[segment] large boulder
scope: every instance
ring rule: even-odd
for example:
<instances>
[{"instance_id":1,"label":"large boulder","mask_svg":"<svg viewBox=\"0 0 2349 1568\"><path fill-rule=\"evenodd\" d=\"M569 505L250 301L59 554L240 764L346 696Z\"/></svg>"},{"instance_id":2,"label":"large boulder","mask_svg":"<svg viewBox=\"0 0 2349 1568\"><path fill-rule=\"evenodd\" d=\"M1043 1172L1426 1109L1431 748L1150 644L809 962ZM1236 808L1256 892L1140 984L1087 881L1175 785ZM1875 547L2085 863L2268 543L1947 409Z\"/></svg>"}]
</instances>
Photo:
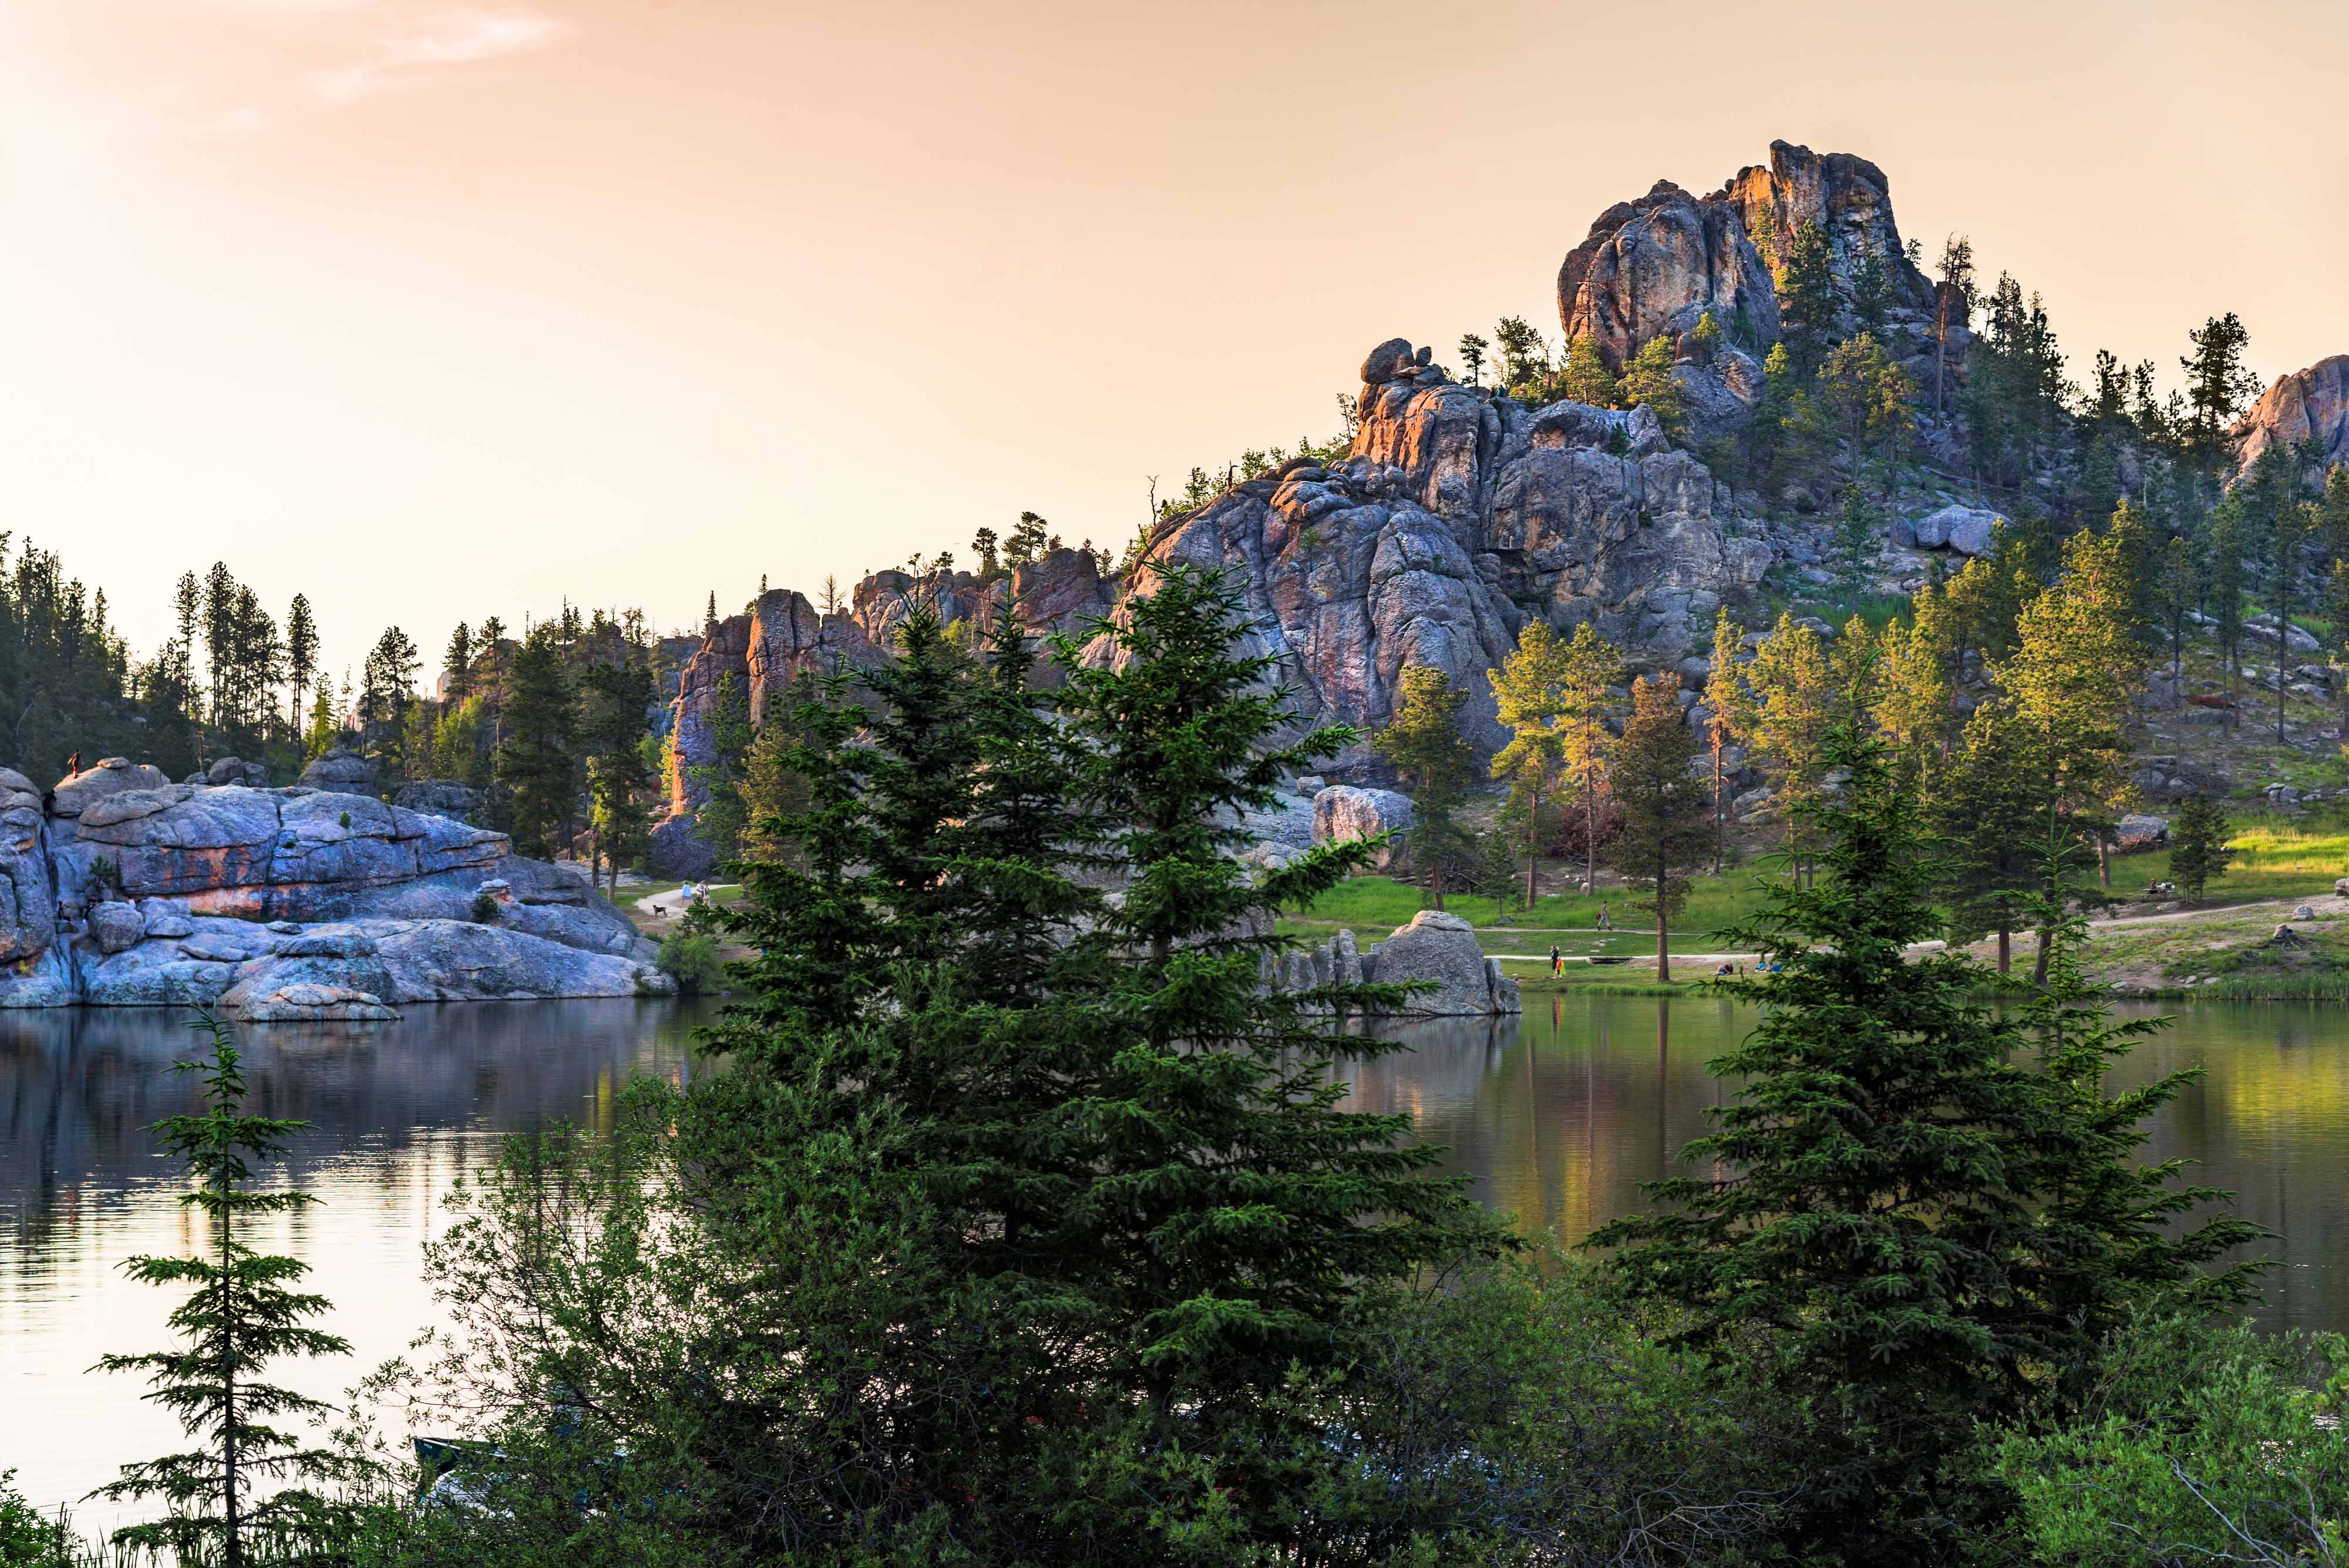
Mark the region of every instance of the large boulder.
<instances>
[{"instance_id":1,"label":"large boulder","mask_svg":"<svg viewBox=\"0 0 2349 1568\"><path fill-rule=\"evenodd\" d=\"M323 791L372 794L376 786L376 769L373 763L345 749L336 748L315 759L304 768L297 780L300 784Z\"/></svg>"},{"instance_id":2,"label":"large boulder","mask_svg":"<svg viewBox=\"0 0 2349 1568\"><path fill-rule=\"evenodd\" d=\"M1316 845L1352 842L1392 833L1398 836L1378 851L1373 865L1382 869L1401 859L1403 851L1399 836L1409 829L1415 816L1411 798L1389 790L1335 784L1319 792L1311 802L1311 840Z\"/></svg>"},{"instance_id":3,"label":"large boulder","mask_svg":"<svg viewBox=\"0 0 2349 1568\"><path fill-rule=\"evenodd\" d=\"M265 765L257 762L246 762L232 756L216 759L202 774L188 781L213 786L238 785L258 788L266 788L270 782Z\"/></svg>"},{"instance_id":4,"label":"large boulder","mask_svg":"<svg viewBox=\"0 0 2349 1568\"><path fill-rule=\"evenodd\" d=\"M78 817L90 806L115 794L126 792L146 792L170 787L170 782L160 771L150 764L133 764L125 758L109 758L58 782L52 792L48 810L57 816Z\"/></svg>"},{"instance_id":5,"label":"large boulder","mask_svg":"<svg viewBox=\"0 0 2349 1568\"><path fill-rule=\"evenodd\" d=\"M405 782L394 794L394 805L404 809L470 824L476 822L483 805L482 792L453 780L431 779Z\"/></svg>"},{"instance_id":6,"label":"large boulder","mask_svg":"<svg viewBox=\"0 0 2349 1568\"><path fill-rule=\"evenodd\" d=\"M1486 959L1467 919L1444 912L1424 910L1381 944L1362 954L1364 980L1380 984L1425 984L1430 988L1414 993L1403 1003L1402 1012L1412 1015L1492 1014L1522 1011L1516 982L1501 975L1497 962Z\"/></svg>"}]
</instances>

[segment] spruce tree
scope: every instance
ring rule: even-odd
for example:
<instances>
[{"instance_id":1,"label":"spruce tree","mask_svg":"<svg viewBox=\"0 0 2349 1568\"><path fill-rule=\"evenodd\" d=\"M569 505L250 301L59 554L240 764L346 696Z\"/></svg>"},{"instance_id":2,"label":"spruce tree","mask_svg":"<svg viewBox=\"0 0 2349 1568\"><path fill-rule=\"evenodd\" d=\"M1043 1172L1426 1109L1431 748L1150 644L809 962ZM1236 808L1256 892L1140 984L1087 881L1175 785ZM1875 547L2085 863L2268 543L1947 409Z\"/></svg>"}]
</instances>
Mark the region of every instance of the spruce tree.
<instances>
[{"instance_id":1,"label":"spruce tree","mask_svg":"<svg viewBox=\"0 0 2349 1568\"><path fill-rule=\"evenodd\" d=\"M196 1184L180 1201L203 1215L212 1247L207 1257L132 1257L124 1270L143 1283L191 1287L168 1321L182 1343L173 1350L104 1356L101 1369L147 1374L152 1400L171 1410L202 1448L123 1467L120 1478L91 1493L116 1502L155 1497L170 1505L165 1518L116 1531L116 1546L237 1568L249 1560L286 1561L326 1546L344 1522L340 1509L303 1485L262 1494L270 1482L332 1480L347 1473L343 1459L330 1451L305 1447L273 1422L330 1417L326 1403L263 1381L268 1363L284 1357L347 1355L347 1341L305 1324L331 1309L325 1298L291 1289L308 1271L295 1258L255 1252L244 1237L261 1216L298 1211L317 1200L298 1190L256 1191L250 1189L256 1165L278 1158L303 1122L246 1115L247 1083L233 1033L224 1021L205 1018L210 1056L175 1065L202 1081L207 1110L163 1117L154 1128L165 1148L182 1161Z\"/></svg>"},{"instance_id":2,"label":"spruce tree","mask_svg":"<svg viewBox=\"0 0 2349 1568\"><path fill-rule=\"evenodd\" d=\"M1610 767L1610 788L1623 813L1623 830L1610 847L1609 859L1632 888L1644 890L1655 920L1657 980L1670 981L1670 923L1683 909L1690 886L1684 872L1702 863L1713 838L1705 821L1708 801L1704 781L1692 771L1697 750L1680 707L1678 678L1665 674L1640 679L1633 688L1633 706Z\"/></svg>"},{"instance_id":3,"label":"spruce tree","mask_svg":"<svg viewBox=\"0 0 2349 1568\"><path fill-rule=\"evenodd\" d=\"M1944 847L1939 892L1950 909L1949 937L1959 943L1994 934L1997 942L1996 971L2003 976L2011 971L2013 934L2025 922L2047 799L2038 774L2033 736L2005 699L1994 698L1978 706L1947 760L1930 772L1924 796L1929 820Z\"/></svg>"},{"instance_id":4,"label":"spruce tree","mask_svg":"<svg viewBox=\"0 0 2349 1568\"><path fill-rule=\"evenodd\" d=\"M1795 1552L1850 1563L1955 1562L2002 1507L1954 1459L1982 1424L2019 1421L2061 1402L2069 1369L2092 1352L2095 1327L2131 1303L2187 1283L2234 1231L2163 1238L2172 1206L2202 1195L2168 1191L2168 1171L2146 1183L2126 1162L2142 1101L2102 1101L2099 1073L2112 1043L2066 1023L2037 1072L2026 1065L2032 1030L1981 996L1985 976L1961 952L1908 953L1936 930L1931 892L1941 877L1913 797L1880 742L1848 722L1835 729L1824 755L1850 776L1843 794L1814 804L1821 874L1808 888L1792 877L1770 887L1763 913L1735 938L1760 950L1767 974L1734 987L1766 1002L1745 1041L1712 1065L1741 1086L1682 1158L1717 1172L1649 1184L1669 1210L1630 1217L1595 1232L1635 1293L1676 1302L1689 1315L1685 1337L1806 1414L1813 1434L1812 1487L1792 1505Z\"/></svg>"},{"instance_id":5,"label":"spruce tree","mask_svg":"<svg viewBox=\"0 0 2349 1568\"><path fill-rule=\"evenodd\" d=\"M506 737L497 753L497 780L510 794L514 849L523 855L550 859L560 846L563 831L575 806L575 711L570 680L564 667L554 622L544 622L532 629L512 659L504 715Z\"/></svg>"},{"instance_id":6,"label":"spruce tree","mask_svg":"<svg viewBox=\"0 0 2349 1568\"><path fill-rule=\"evenodd\" d=\"M1397 675L1398 703L1391 723L1373 739L1373 751L1400 773L1412 790L1415 815L1406 840L1414 874L1423 878L1434 909L1443 910L1446 885L1464 880L1477 860L1474 836L1456 820L1473 769L1474 750L1459 731L1457 720L1468 693L1454 688L1441 670L1408 664Z\"/></svg>"},{"instance_id":7,"label":"spruce tree","mask_svg":"<svg viewBox=\"0 0 2349 1568\"><path fill-rule=\"evenodd\" d=\"M292 701L288 722L298 736L305 719L302 695L316 676L319 636L306 595L295 594L289 606L286 618L285 639L286 678L292 689Z\"/></svg>"},{"instance_id":8,"label":"spruce tree","mask_svg":"<svg viewBox=\"0 0 2349 1568\"><path fill-rule=\"evenodd\" d=\"M2199 791L2182 803L2170 828L2169 877L2190 901L2200 901L2209 882L2223 877L2236 852L2228 839L2230 826L2220 808Z\"/></svg>"},{"instance_id":9,"label":"spruce tree","mask_svg":"<svg viewBox=\"0 0 2349 1568\"><path fill-rule=\"evenodd\" d=\"M2243 363L2249 335L2235 312L2208 319L2202 327L2189 332L2193 352L2179 360L2187 378L2186 401L2189 412L2184 430L2187 453L2207 471L2217 472L2229 457L2226 435L2236 416L2261 390L2260 379Z\"/></svg>"},{"instance_id":10,"label":"spruce tree","mask_svg":"<svg viewBox=\"0 0 2349 1568\"><path fill-rule=\"evenodd\" d=\"M1606 364L1595 336L1581 334L1569 340L1557 390L1564 399L1598 408L1614 408L1622 395L1622 385Z\"/></svg>"}]
</instances>

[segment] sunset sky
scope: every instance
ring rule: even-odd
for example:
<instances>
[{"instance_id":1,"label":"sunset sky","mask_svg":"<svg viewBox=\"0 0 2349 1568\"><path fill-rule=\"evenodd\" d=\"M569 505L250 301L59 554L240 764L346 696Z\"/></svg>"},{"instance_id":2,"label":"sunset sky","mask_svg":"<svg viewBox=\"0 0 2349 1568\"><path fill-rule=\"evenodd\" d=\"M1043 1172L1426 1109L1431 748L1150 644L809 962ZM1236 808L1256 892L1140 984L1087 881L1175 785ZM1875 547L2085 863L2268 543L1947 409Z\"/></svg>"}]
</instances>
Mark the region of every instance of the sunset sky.
<instances>
[{"instance_id":1,"label":"sunset sky","mask_svg":"<svg viewBox=\"0 0 2349 1568\"><path fill-rule=\"evenodd\" d=\"M2349 348L2349 185L2334 121L2349 55L2338 7L2314 5L1635 5L792 4L781 0L0 0L0 523L103 587L141 655L165 634L171 580L221 558L277 610L306 591L336 673L394 620L435 656L456 619L639 604L664 628L697 622L706 594L738 608L760 581L806 587L967 542L1029 507L1067 536L1121 545L1144 516L1146 480L1330 430L1364 350L1392 334L1440 346L1514 311L1555 329L1556 267L1600 210L1665 178L1708 192L1780 138L1869 156L1888 172L1904 234L1971 234L1981 263L2043 292L2077 369L2099 345L2175 369L2189 326L2234 308L2266 378Z\"/></svg>"}]
</instances>

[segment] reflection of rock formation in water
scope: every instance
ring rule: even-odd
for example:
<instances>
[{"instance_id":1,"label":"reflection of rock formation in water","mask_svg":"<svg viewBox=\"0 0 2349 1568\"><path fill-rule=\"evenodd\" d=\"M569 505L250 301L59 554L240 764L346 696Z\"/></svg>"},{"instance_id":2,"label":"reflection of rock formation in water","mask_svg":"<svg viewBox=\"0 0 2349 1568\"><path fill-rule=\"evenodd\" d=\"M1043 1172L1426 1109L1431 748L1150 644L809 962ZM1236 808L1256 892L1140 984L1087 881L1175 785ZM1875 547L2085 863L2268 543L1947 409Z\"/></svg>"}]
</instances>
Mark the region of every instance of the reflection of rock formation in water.
<instances>
[{"instance_id":1,"label":"reflection of rock formation in water","mask_svg":"<svg viewBox=\"0 0 2349 1568\"><path fill-rule=\"evenodd\" d=\"M399 1022L361 1029L323 1024L257 1026L243 1032L254 1112L313 1123L295 1142L287 1167L297 1182L323 1163L361 1149L388 1150L452 1129L499 1130L609 1111L609 1096L633 1071L671 1068L684 1060L683 1033L691 1015L671 1002L554 1002L501 1008L414 1008ZM169 1177L155 1160L151 1125L160 1116L196 1108L196 1085L168 1068L198 1045L182 1012L0 1012L0 1219L21 1238L46 1230L62 1203L107 1201L129 1186Z\"/></svg>"}]
</instances>

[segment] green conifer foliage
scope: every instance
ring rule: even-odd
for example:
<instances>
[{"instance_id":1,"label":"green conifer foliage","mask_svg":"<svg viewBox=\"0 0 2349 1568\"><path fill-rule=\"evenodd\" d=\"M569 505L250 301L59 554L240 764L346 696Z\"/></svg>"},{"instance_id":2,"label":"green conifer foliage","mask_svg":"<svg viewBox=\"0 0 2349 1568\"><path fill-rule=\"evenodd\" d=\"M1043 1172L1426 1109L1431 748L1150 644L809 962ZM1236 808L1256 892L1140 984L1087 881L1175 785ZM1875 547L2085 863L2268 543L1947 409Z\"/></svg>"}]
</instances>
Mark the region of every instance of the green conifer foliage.
<instances>
[{"instance_id":1,"label":"green conifer foliage","mask_svg":"<svg viewBox=\"0 0 2349 1568\"><path fill-rule=\"evenodd\" d=\"M2242 1234L2224 1226L2166 1242L2160 1230L2173 1210L2206 1195L2169 1190L2166 1170L2147 1185L2125 1164L2146 1102L2103 1099L2100 1071L2128 1032L2035 1015L2033 1029L1982 1000L1983 972L1961 953L1909 953L1935 931L1935 867L1914 799L1880 742L1846 723L1831 735L1826 756L1851 775L1843 794L1814 805L1823 875L1807 888L1792 878L1771 887L1764 914L1733 940L1758 949L1768 972L1738 987L1765 1002L1751 1035L1713 1066L1743 1085L1683 1158L1713 1171L1649 1185L1670 1210L1627 1218L1596 1232L1636 1292L1677 1302L1690 1315L1689 1338L1806 1410L1816 1435L1812 1490L1795 1505L1794 1546L1841 1562L1951 1561L2001 1501L1956 1462L1980 1422L2016 1422L2063 1397L2066 1370L2091 1349L2095 1324L2153 1289L2189 1285L2223 1299L2240 1282L2191 1286L2200 1264ZM2039 1072L2025 1064L2034 1027L2046 1048ZM2069 927L2054 916L2059 961Z\"/></svg>"},{"instance_id":2,"label":"green conifer foliage","mask_svg":"<svg viewBox=\"0 0 2349 1568\"><path fill-rule=\"evenodd\" d=\"M116 1531L117 1545L236 1568L249 1560L279 1561L296 1549L318 1550L342 1527L343 1516L335 1504L302 1485L259 1495L266 1482L332 1480L347 1472L339 1455L306 1447L274 1422L329 1417L330 1406L262 1379L269 1362L285 1357L347 1355L347 1342L305 1324L331 1309L325 1298L290 1289L308 1270L295 1258L255 1252L243 1237L260 1216L300 1210L317 1200L302 1191L252 1191L254 1166L279 1156L302 1122L244 1115L247 1087L239 1051L227 1023L210 1017L198 1024L209 1034L210 1056L176 1064L202 1080L208 1109L161 1118L155 1128L165 1148L183 1162L196 1184L181 1201L203 1216L212 1246L207 1257L132 1257L125 1272L144 1283L191 1287L168 1321L181 1343L172 1350L104 1356L103 1370L147 1373L152 1400L171 1410L201 1448L122 1467L121 1478L92 1493L115 1501L159 1498L170 1507L165 1518Z\"/></svg>"},{"instance_id":3,"label":"green conifer foliage","mask_svg":"<svg viewBox=\"0 0 2349 1568\"><path fill-rule=\"evenodd\" d=\"M1623 830L1609 848L1609 859L1633 888L1644 891L1655 922L1657 978L1670 981L1669 925L1685 905L1689 886L1685 872L1704 863L1713 846L1708 783L1691 769L1696 755L1696 743L1682 717L1677 678L1667 674L1643 678L1635 684L1633 707L1610 768L1610 787L1623 812Z\"/></svg>"},{"instance_id":4,"label":"green conifer foliage","mask_svg":"<svg viewBox=\"0 0 2349 1568\"><path fill-rule=\"evenodd\" d=\"M2170 829L2170 878L2190 901L2203 898L2209 883L2223 877L2236 852L2228 840L2230 826L2220 807L2199 791L2181 805Z\"/></svg>"},{"instance_id":5,"label":"green conifer foliage","mask_svg":"<svg viewBox=\"0 0 2349 1568\"><path fill-rule=\"evenodd\" d=\"M505 739L498 753L497 778L511 794L514 847L522 855L551 858L575 805L575 715L573 691L556 640L555 623L546 622L535 627L512 657L503 714Z\"/></svg>"},{"instance_id":6,"label":"green conifer foliage","mask_svg":"<svg viewBox=\"0 0 2349 1568\"><path fill-rule=\"evenodd\" d=\"M1456 820L1474 768L1474 750L1458 728L1458 716L1469 694L1453 687L1444 672L1426 666L1405 666L1398 676L1398 702L1393 720L1373 739L1373 750L1401 773L1413 792L1414 819L1406 837L1413 870L1424 882L1433 909L1443 910L1445 888L1464 885L1474 877L1479 857L1473 834Z\"/></svg>"}]
</instances>

